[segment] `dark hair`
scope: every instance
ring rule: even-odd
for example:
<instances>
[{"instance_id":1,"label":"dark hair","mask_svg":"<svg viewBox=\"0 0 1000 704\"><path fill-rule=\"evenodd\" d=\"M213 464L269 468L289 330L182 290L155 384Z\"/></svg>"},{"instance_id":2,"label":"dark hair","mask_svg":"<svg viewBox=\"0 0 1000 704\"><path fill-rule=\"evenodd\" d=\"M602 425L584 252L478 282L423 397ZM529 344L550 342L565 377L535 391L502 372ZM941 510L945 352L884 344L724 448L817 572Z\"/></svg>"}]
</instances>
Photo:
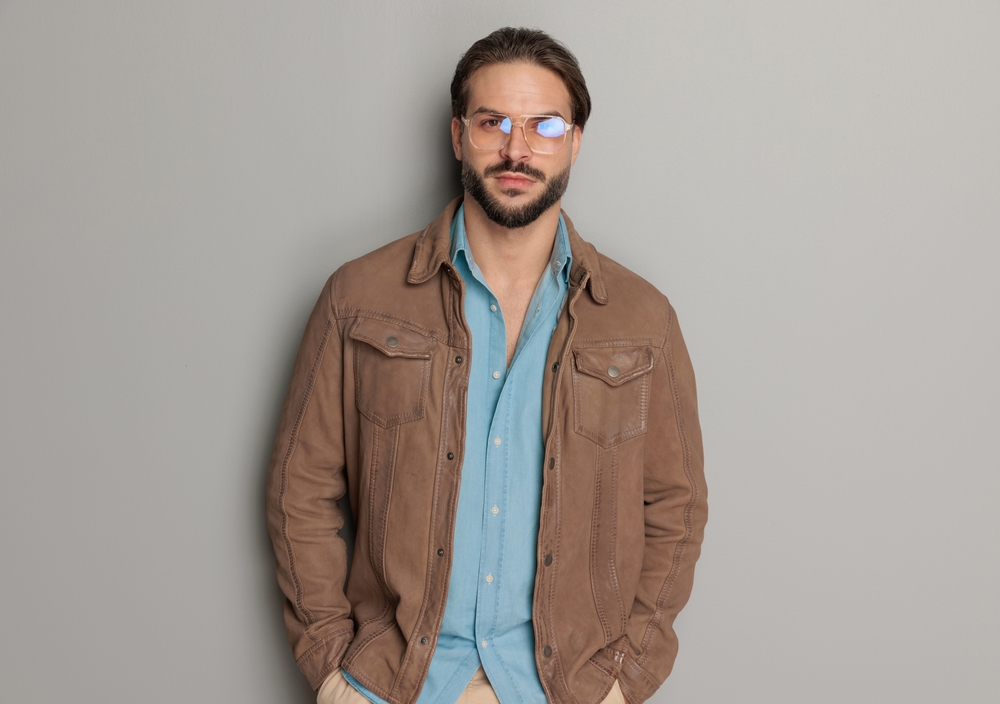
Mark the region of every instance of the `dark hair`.
<instances>
[{"instance_id":1,"label":"dark hair","mask_svg":"<svg viewBox=\"0 0 1000 704\"><path fill-rule=\"evenodd\" d=\"M453 116L461 119L467 107L470 77L479 69L488 65L500 63L531 63L554 71L561 77L570 94L573 114L572 121L582 131L591 111L591 99L577 59L565 46L542 31L524 28L504 27L475 42L465 53L458 62L451 85L451 99Z\"/></svg>"}]
</instances>

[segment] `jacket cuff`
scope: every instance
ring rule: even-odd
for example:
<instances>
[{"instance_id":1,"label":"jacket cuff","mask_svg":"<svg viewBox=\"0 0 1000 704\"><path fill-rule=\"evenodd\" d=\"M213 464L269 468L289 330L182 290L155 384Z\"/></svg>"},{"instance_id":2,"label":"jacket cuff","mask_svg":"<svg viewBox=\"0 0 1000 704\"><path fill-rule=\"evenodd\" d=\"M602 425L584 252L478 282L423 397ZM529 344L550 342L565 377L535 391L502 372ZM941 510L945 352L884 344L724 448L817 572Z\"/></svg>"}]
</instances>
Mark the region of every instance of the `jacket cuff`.
<instances>
[{"instance_id":1,"label":"jacket cuff","mask_svg":"<svg viewBox=\"0 0 1000 704\"><path fill-rule=\"evenodd\" d=\"M314 690L318 691L327 677L339 667L345 653L353 638L353 629L345 629L332 634L326 639L314 645L297 659L296 663Z\"/></svg>"},{"instance_id":2,"label":"jacket cuff","mask_svg":"<svg viewBox=\"0 0 1000 704\"><path fill-rule=\"evenodd\" d=\"M628 704L640 704L652 696L662 683L655 679L647 672L632 658L630 653L626 653L624 658L618 680L623 694Z\"/></svg>"}]
</instances>

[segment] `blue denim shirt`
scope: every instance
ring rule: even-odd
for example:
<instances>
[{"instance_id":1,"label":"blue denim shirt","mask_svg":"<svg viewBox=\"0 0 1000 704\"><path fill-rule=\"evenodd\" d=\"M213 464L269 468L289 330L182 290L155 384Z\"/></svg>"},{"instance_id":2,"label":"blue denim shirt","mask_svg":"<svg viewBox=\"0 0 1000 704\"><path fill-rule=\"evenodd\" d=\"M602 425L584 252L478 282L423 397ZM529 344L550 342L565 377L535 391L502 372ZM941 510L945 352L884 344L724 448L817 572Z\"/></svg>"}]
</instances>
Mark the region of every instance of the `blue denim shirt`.
<instances>
[{"instance_id":1,"label":"blue denim shirt","mask_svg":"<svg viewBox=\"0 0 1000 704\"><path fill-rule=\"evenodd\" d=\"M456 702L479 666L483 667L501 703L546 702L535 664L532 608L544 451L541 399L548 349L567 292L571 258L567 228L560 215L550 265L540 278L527 311L511 366L506 368L506 331L502 310L475 262L466 236L463 205L457 212L451 224L451 259L466 285L464 308L472 339L465 450L455 528L455 543L447 601L437 645L418 703ZM347 680L373 703L385 704L345 672Z\"/></svg>"}]
</instances>

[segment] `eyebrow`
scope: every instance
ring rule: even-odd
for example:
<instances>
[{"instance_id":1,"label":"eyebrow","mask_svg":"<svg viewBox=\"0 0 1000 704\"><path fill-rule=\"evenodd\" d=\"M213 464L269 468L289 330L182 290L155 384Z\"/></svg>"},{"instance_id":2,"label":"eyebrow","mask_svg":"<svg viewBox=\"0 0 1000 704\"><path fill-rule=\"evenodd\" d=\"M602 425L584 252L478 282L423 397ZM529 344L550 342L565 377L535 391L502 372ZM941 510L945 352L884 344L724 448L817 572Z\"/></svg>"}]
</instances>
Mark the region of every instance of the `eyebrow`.
<instances>
[{"instance_id":1,"label":"eyebrow","mask_svg":"<svg viewBox=\"0 0 1000 704\"><path fill-rule=\"evenodd\" d=\"M503 115L505 116L509 116L506 112L489 107L480 107L473 111L469 116L483 113ZM565 122L569 123L569 120L557 110L545 111L547 112L537 113L540 115L553 116L560 117Z\"/></svg>"}]
</instances>

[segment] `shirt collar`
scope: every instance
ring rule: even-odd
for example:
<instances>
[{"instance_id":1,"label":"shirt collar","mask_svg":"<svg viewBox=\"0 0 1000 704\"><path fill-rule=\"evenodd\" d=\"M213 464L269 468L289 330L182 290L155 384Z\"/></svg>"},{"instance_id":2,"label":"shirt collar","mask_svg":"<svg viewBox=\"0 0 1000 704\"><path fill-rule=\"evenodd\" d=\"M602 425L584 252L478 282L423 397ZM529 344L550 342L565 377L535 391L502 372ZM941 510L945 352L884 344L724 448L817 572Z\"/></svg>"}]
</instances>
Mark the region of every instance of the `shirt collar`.
<instances>
[{"instance_id":1,"label":"shirt collar","mask_svg":"<svg viewBox=\"0 0 1000 704\"><path fill-rule=\"evenodd\" d=\"M568 282L572 264L572 256L568 231L563 215L560 213L558 221L555 239L549 265L552 275L557 277L564 282ZM464 202L458 208L452 220L450 228L450 259L454 265L460 253L464 257L469 270L474 274L478 275L478 268L474 260L467 237L464 221Z\"/></svg>"},{"instance_id":2,"label":"shirt collar","mask_svg":"<svg viewBox=\"0 0 1000 704\"><path fill-rule=\"evenodd\" d=\"M450 226L463 197L458 195L445 208L423 231L415 233L414 250L406 281L411 284L422 284L435 276L442 265L453 266L449 258L450 240ZM573 261L570 267L570 287L585 286L596 303L603 305L608 302L608 294L605 287L600 257L592 244L583 240L575 229L570 218L562 211L560 212L568 232Z\"/></svg>"}]
</instances>

